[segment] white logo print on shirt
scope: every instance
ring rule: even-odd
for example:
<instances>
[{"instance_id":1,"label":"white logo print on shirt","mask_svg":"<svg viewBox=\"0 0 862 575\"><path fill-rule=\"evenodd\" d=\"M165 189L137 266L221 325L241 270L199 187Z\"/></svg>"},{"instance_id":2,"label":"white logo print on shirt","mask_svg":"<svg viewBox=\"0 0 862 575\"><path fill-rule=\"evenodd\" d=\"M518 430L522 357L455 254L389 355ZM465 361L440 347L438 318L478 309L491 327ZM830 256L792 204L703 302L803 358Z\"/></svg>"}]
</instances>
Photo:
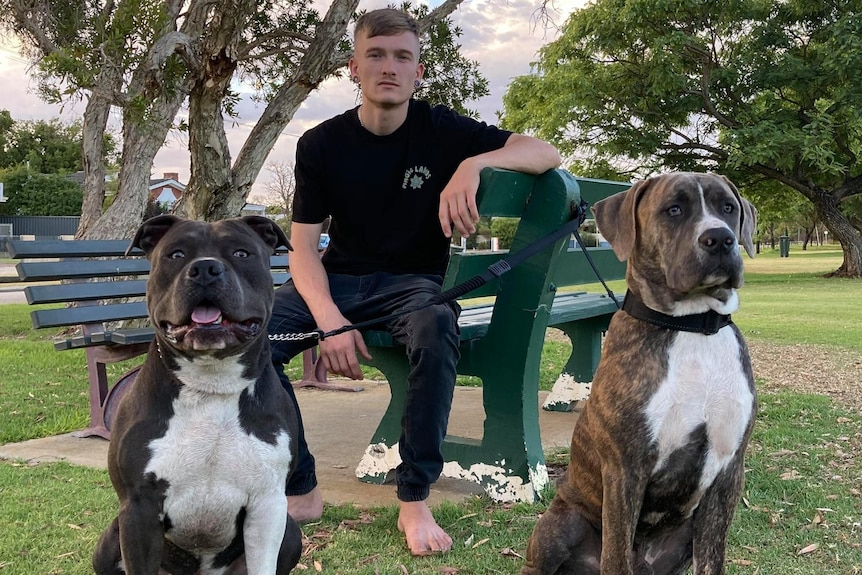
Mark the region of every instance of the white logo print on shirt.
<instances>
[{"instance_id":1,"label":"white logo print on shirt","mask_svg":"<svg viewBox=\"0 0 862 575\"><path fill-rule=\"evenodd\" d=\"M403 181L402 189L407 189L409 187L415 190L420 189L423 185L431 176L430 170L424 166L415 166L406 170Z\"/></svg>"}]
</instances>

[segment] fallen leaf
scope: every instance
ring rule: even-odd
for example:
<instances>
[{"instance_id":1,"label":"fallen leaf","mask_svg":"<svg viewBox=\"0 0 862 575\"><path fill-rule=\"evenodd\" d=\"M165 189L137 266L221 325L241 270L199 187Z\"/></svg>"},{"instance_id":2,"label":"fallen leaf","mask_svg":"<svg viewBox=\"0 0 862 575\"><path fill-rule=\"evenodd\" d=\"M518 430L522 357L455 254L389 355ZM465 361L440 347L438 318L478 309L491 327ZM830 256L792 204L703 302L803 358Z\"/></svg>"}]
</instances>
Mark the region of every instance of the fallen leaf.
<instances>
[{"instance_id":1,"label":"fallen leaf","mask_svg":"<svg viewBox=\"0 0 862 575\"><path fill-rule=\"evenodd\" d=\"M770 454L770 457L783 457L793 455L797 454L796 453L795 451L786 449L782 449L782 450L777 451Z\"/></svg>"},{"instance_id":2,"label":"fallen leaf","mask_svg":"<svg viewBox=\"0 0 862 575\"><path fill-rule=\"evenodd\" d=\"M448 566L442 566L438 568L438 572L442 575L457 575L460 571L456 568Z\"/></svg>"},{"instance_id":3,"label":"fallen leaf","mask_svg":"<svg viewBox=\"0 0 862 575\"><path fill-rule=\"evenodd\" d=\"M816 514L814 516L811 521L814 525L818 525L824 522L823 514L818 510Z\"/></svg>"},{"instance_id":4,"label":"fallen leaf","mask_svg":"<svg viewBox=\"0 0 862 575\"><path fill-rule=\"evenodd\" d=\"M464 544L466 548L467 547L471 546L474 539L474 535L472 534L465 540Z\"/></svg>"},{"instance_id":5,"label":"fallen leaf","mask_svg":"<svg viewBox=\"0 0 862 575\"><path fill-rule=\"evenodd\" d=\"M797 470L791 470L783 473L779 476L780 479L785 481L798 479L800 476Z\"/></svg>"},{"instance_id":6,"label":"fallen leaf","mask_svg":"<svg viewBox=\"0 0 862 575\"><path fill-rule=\"evenodd\" d=\"M408 570L403 564L399 564L399 567L403 575L409 575L409 571Z\"/></svg>"},{"instance_id":7,"label":"fallen leaf","mask_svg":"<svg viewBox=\"0 0 862 575\"><path fill-rule=\"evenodd\" d=\"M753 563L749 560L743 559L732 559L731 558L730 563L734 565L745 566L749 566Z\"/></svg>"},{"instance_id":8,"label":"fallen leaf","mask_svg":"<svg viewBox=\"0 0 862 575\"><path fill-rule=\"evenodd\" d=\"M815 543L811 543L813 544L808 545L797 552L797 555L802 555L809 554L815 551L819 546L819 544Z\"/></svg>"},{"instance_id":9,"label":"fallen leaf","mask_svg":"<svg viewBox=\"0 0 862 575\"><path fill-rule=\"evenodd\" d=\"M522 556L518 553L512 549L507 547L508 548L504 548L500 551L501 555L507 556L516 557L523 560L523 556Z\"/></svg>"},{"instance_id":10,"label":"fallen leaf","mask_svg":"<svg viewBox=\"0 0 862 575\"><path fill-rule=\"evenodd\" d=\"M488 542L489 540L489 538L483 538L472 546L472 549L474 549Z\"/></svg>"},{"instance_id":11,"label":"fallen leaf","mask_svg":"<svg viewBox=\"0 0 862 575\"><path fill-rule=\"evenodd\" d=\"M321 562L317 560L315 560L313 564L314 564L314 567L315 571L320 572L323 570Z\"/></svg>"}]
</instances>

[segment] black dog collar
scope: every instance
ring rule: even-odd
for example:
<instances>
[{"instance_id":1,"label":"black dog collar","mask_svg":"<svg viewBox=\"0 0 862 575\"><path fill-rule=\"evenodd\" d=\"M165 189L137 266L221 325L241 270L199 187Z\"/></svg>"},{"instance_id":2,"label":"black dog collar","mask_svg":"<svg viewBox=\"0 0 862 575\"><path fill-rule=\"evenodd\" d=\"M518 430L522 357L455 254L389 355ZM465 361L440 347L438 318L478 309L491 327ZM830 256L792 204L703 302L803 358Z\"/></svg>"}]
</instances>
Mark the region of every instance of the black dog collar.
<instances>
[{"instance_id":1,"label":"black dog collar","mask_svg":"<svg viewBox=\"0 0 862 575\"><path fill-rule=\"evenodd\" d=\"M721 328L732 324L731 315L724 315L711 310L704 313L681 316L670 316L647 307L639 296L627 290L622 309L636 319L647 322L665 329L713 335L717 333Z\"/></svg>"}]
</instances>

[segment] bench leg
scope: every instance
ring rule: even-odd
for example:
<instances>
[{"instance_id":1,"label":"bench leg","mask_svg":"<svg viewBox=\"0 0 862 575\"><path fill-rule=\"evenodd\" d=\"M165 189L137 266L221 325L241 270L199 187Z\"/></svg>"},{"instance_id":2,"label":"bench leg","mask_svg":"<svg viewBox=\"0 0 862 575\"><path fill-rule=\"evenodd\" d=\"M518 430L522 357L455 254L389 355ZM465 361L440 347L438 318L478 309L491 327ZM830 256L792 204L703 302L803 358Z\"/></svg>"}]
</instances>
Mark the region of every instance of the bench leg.
<instances>
[{"instance_id":1,"label":"bench leg","mask_svg":"<svg viewBox=\"0 0 862 575\"><path fill-rule=\"evenodd\" d=\"M401 420L406 399L409 368L403 348L373 348L374 364L384 375L389 383L391 396L389 404L371 440L356 469L356 475L362 482L381 484L386 483L401 461L398 444L401 433Z\"/></svg>"},{"instance_id":2,"label":"bench leg","mask_svg":"<svg viewBox=\"0 0 862 575\"><path fill-rule=\"evenodd\" d=\"M336 384L328 381L326 369L317 354L317 348L313 347L303 352L303 372L302 379L291 384L296 388L313 387L318 389L334 391L361 392L364 388L361 386L346 384Z\"/></svg>"},{"instance_id":3,"label":"bench leg","mask_svg":"<svg viewBox=\"0 0 862 575\"><path fill-rule=\"evenodd\" d=\"M480 485L492 499L499 502L534 501L549 481L542 450L538 420L538 369L531 385L524 384L522 374L489 374L483 381L483 394L485 409L484 438L478 439L447 436L442 448L444 459L443 476L471 481ZM401 418L406 397L408 368L403 348L373 348L374 365L383 373L390 385L391 395L390 402L356 470L356 475L362 482L383 484L389 481L391 473L400 462L398 441L401 433Z\"/></svg>"},{"instance_id":4,"label":"bench leg","mask_svg":"<svg viewBox=\"0 0 862 575\"><path fill-rule=\"evenodd\" d=\"M71 433L76 437L86 437L97 436L106 439L110 439L110 432L105 424L103 413L103 407L108 394L108 386L105 362L100 361L94 348L88 348L86 352L89 387L90 423L88 428Z\"/></svg>"},{"instance_id":5,"label":"bench leg","mask_svg":"<svg viewBox=\"0 0 862 575\"><path fill-rule=\"evenodd\" d=\"M610 316L572 322L555 326L564 332L570 340L572 347L571 355L545 401L542 408L548 411L573 411L579 401L585 401L589 396L593 377L601 357L601 349L603 334L607 329Z\"/></svg>"}]
</instances>

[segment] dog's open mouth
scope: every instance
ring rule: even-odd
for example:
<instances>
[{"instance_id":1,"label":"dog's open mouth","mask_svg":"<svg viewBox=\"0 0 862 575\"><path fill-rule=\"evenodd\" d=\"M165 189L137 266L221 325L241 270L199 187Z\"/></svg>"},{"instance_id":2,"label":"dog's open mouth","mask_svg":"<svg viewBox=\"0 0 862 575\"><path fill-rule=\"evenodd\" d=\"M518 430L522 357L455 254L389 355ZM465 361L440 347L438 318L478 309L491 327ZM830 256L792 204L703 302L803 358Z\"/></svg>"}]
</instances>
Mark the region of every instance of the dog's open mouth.
<instances>
[{"instance_id":1,"label":"dog's open mouth","mask_svg":"<svg viewBox=\"0 0 862 575\"><path fill-rule=\"evenodd\" d=\"M221 309L206 302L202 303L193 309L187 323L175 324L168 322L163 322L162 327L166 336L173 342L186 344L182 347L189 347L196 350L223 349L235 342L240 343L252 338L260 332L262 323L261 318L250 318L242 320L234 319L226 315Z\"/></svg>"}]
</instances>

